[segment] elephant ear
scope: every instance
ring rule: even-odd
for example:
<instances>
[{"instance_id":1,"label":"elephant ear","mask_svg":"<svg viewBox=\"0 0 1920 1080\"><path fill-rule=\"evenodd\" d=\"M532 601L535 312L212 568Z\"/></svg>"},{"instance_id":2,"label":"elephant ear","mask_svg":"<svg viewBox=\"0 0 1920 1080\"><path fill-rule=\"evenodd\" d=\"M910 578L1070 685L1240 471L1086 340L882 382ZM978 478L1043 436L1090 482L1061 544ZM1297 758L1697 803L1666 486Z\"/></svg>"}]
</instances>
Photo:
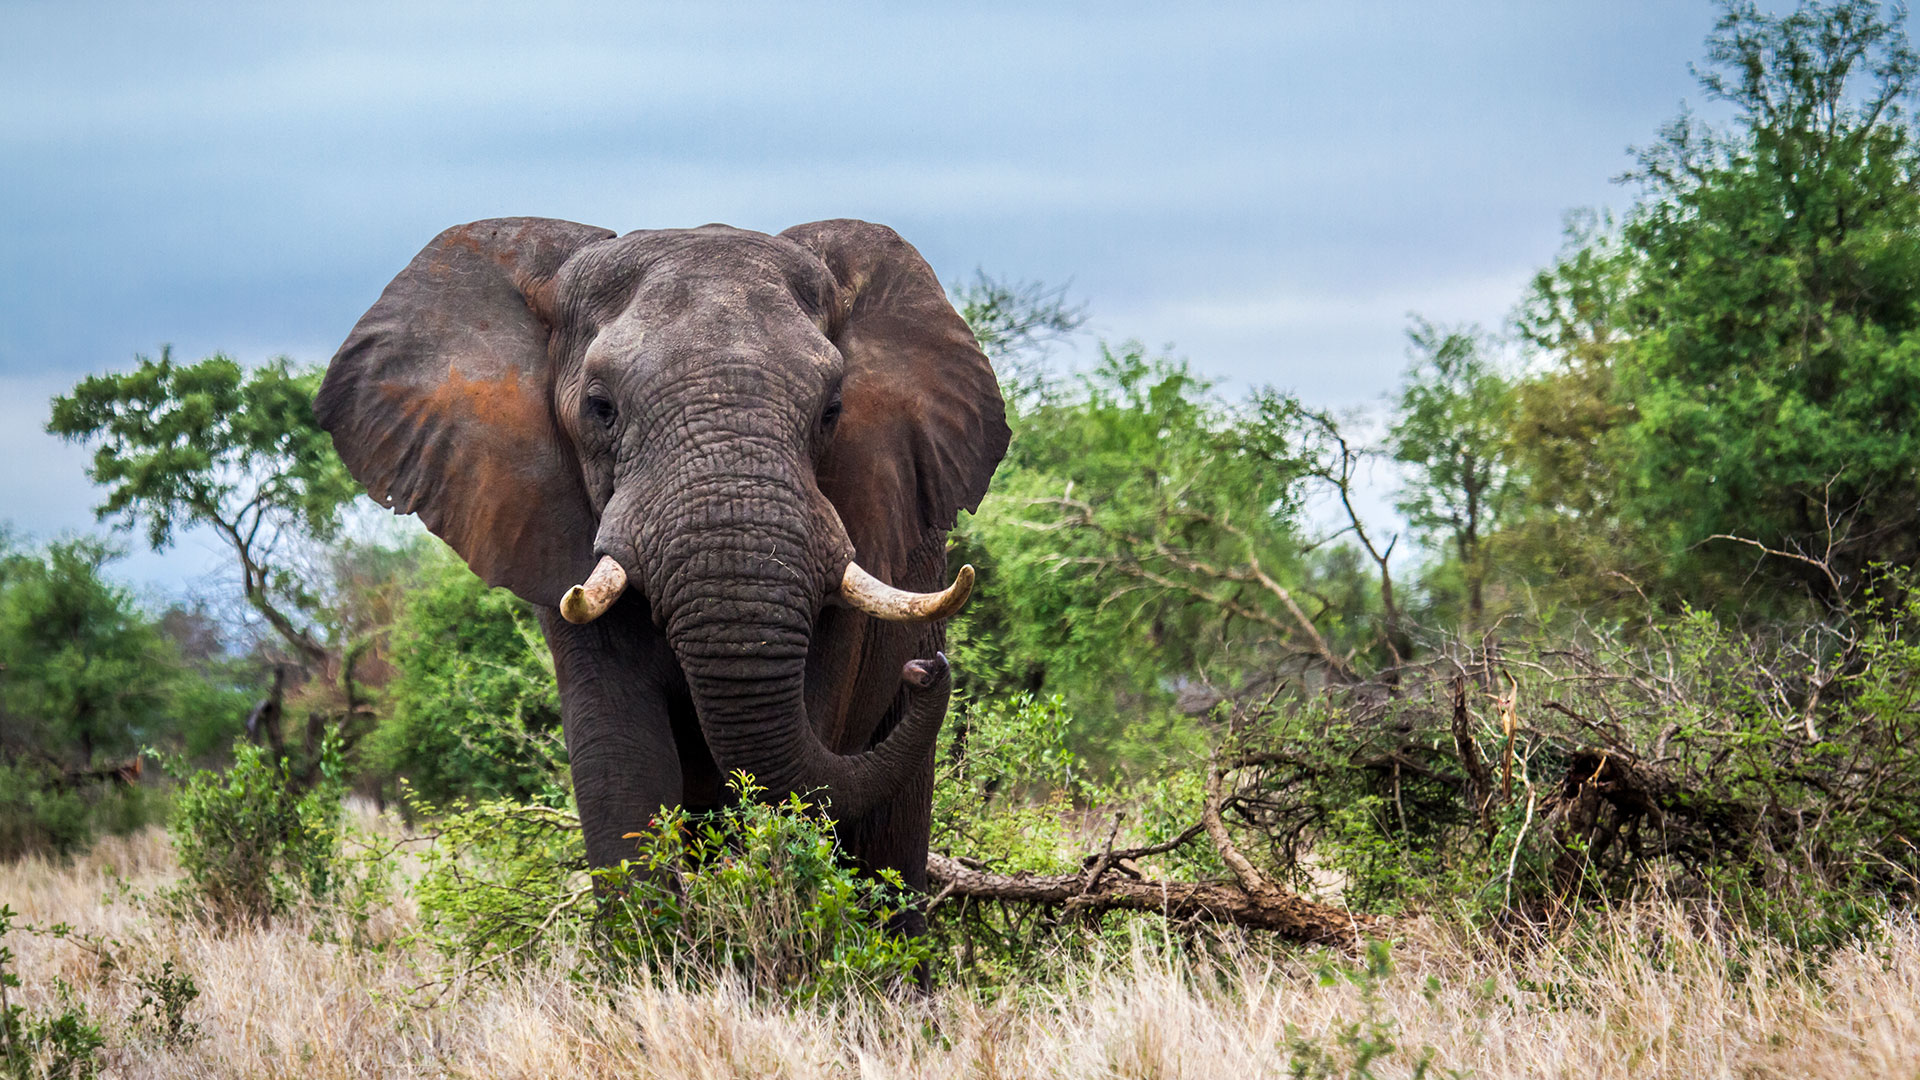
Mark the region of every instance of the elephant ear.
<instances>
[{"instance_id":1,"label":"elephant ear","mask_svg":"<svg viewBox=\"0 0 1920 1080\"><path fill-rule=\"evenodd\" d=\"M511 218L480 221L443 231L392 281L335 354L316 400L315 414L348 467L374 499L398 513L417 513L428 528L459 552L479 576L536 604L552 605L591 568L595 521L574 455L555 422L551 402L555 277L564 263L582 248L614 233L557 219Z\"/></svg>"},{"instance_id":2,"label":"elephant ear","mask_svg":"<svg viewBox=\"0 0 1920 1080\"><path fill-rule=\"evenodd\" d=\"M835 278L838 306L828 330L846 360L842 415L818 473L822 491L840 512L863 565L877 573L903 574L917 549L952 528L959 509L975 510L1011 437L996 376L966 323L952 307L933 271L917 251L890 228L854 220L831 220L793 227L781 235L815 252ZM927 587L927 582L894 582L907 587Z\"/></svg>"}]
</instances>

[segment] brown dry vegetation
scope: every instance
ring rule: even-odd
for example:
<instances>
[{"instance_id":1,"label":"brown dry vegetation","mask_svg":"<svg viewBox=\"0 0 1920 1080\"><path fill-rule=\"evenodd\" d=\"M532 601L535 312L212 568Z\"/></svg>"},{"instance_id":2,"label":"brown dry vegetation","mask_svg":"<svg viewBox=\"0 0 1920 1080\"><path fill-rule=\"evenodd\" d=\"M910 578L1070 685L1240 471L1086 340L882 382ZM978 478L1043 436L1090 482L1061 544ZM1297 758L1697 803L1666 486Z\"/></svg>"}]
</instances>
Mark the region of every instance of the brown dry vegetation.
<instances>
[{"instance_id":1,"label":"brown dry vegetation","mask_svg":"<svg viewBox=\"0 0 1920 1080\"><path fill-rule=\"evenodd\" d=\"M1372 1063L1373 1076L1407 1076L1428 1046L1434 1068L1483 1077L1913 1076L1920 1067L1920 924L1905 914L1884 922L1874 943L1840 950L1809 968L1781 947L1713 928L1717 921L1665 904L1614 913L1560 939L1501 947L1432 922L1398 923L1394 971L1379 980L1323 979L1326 957L1249 942L1209 950L1226 959L1208 964L1143 934L1047 985L983 995L952 985L927 999L816 1007L777 1005L725 985L696 993L574 980L566 948L554 962L438 998L412 989L442 972L437 956L403 941L413 914L402 900L371 927L384 951L351 950L305 914L260 929L225 931L164 915L148 896L177 876L164 834L108 841L66 867L31 858L0 867L0 899L37 926L61 922L114 940L111 965L75 942L13 932L24 1003L35 1010L56 1005L61 979L107 1035L104 1075L129 1077L602 1076L681 1077L1247 1077L1287 1075L1310 1042L1345 1076L1353 1048L1340 1033L1357 1031L1363 1042L1387 1032L1400 1049ZM140 1002L135 978L172 959L203 991L187 1012L202 1037L177 1049L129 1018ZM1377 1026L1365 1025L1372 992Z\"/></svg>"}]
</instances>

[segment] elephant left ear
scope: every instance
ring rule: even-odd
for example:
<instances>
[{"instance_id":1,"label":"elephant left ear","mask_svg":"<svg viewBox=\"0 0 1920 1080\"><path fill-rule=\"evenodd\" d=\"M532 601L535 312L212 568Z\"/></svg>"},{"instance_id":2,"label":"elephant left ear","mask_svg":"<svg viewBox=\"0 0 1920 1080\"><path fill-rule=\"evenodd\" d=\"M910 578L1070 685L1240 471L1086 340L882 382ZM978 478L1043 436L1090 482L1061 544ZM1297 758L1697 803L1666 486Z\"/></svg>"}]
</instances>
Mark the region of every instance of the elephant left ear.
<instances>
[{"instance_id":1,"label":"elephant left ear","mask_svg":"<svg viewBox=\"0 0 1920 1080\"><path fill-rule=\"evenodd\" d=\"M780 234L817 254L835 279L838 307L829 323L830 337L846 359L842 414L817 476L822 491L839 511L864 567L901 574L915 549L952 528L959 509L976 509L1010 440L1004 405L992 366L921 255L889 227L843 218L797 226ZM894 581L906 588L927 583Z\"/></svg>"}]
</instances>

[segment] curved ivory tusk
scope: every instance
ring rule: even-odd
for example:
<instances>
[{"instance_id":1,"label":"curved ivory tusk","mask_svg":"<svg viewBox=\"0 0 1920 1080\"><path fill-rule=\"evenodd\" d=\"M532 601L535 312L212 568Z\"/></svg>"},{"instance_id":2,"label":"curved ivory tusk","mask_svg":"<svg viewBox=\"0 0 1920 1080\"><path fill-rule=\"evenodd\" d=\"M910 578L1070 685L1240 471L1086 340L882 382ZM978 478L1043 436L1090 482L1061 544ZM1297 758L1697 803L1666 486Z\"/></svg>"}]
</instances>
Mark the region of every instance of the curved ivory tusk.
<instances>
[{"instance_id":1,"label":"curved ivory tusk","mask_svg":"<svg viewBox=\"0 0 1920 1080\"><path fill-rule=\"evenodd\" d=\"M627 585L627 576L623 567L611 556L602 556L589 578L582 584L570 588L560 602L559 609L564 619L573 624L587 624L600 617L623 593Z\"/></svg>"},{"instance_id":2,"label":"curved ivory tusk","mask_svg":"<svg viewBox=\"0 0 1920 1080\"><path fill-rule=\"evenodd\" d=\"M972 565L963 565L951 586L938 593L919 593L898 589L878 579L851 561L844 572L840 595L850 606L883 620L906 622L921 622L945 619L957 613L969 598L975 575Z\"/></svg>"}]
</instances>

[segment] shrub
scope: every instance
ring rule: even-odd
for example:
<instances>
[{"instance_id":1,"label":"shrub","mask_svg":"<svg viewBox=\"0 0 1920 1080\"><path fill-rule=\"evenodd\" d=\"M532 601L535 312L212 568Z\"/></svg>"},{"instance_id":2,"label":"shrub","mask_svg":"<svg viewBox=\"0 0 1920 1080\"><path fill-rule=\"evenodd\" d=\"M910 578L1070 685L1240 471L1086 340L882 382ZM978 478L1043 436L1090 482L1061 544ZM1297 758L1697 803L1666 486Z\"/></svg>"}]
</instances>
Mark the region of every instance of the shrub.
<instances>
[{"instance_id":1,"label":"shrub","mask_svg":"<svg viewBox=\"0 0 1920 1080\"><path fill-rule=\"evenodd\" d=\"M200 1026L186 1019L186 1011L202 992L190 974L176 971L173 960L168 960L154 973L138 977L135 984L143 993L131 1019L133 1023L149 1027L166 1046L176 1048L191 1044L201 1036Z\"/></svg>"},{"instance_id":2,"label":"shrub","mask_svg":"<svg viewBox=\"0 0 1920 1080\"><path fill-rule=\"evenodd\" d=\"M531 606L503 589L491 588L437 542L422 560L420 588L410 591L392 636L389 654L398 674L385 693L391 713L366 741L365 756L371 772L382 779L404 777L415 795L439 804L458 797L536 802L565 770L566 754L560 735L560 708L551 660Z\"/></svg>"},{"instance_id":3,"label":"shrub","mask_svg":"<svg viewBox=\"0 0 1920 1080\"><path fill-rule=\"evenodd\" d=\"M496 799L468 805L463 799L444 809L408 794L414 815L435 821L422 856L423 871L412 887L419 911L420 935L448 958L467 964L468 972L493 972L506 961L538 958L568 934L580 932L591 916L592 887L585 874L585 857L578 819L569 811L552 806Z\"/></svg>"},{"instance_id":4,"label":"shrub","mask_svg":"<svg viewBox=\"0 0 1920 1080\"><path fill-rule=\"evenodd\" d=\"M830 820L798 797L774 805L760 802L750 778L735 774L736 805L706 816L670 808L637 835L635 859L587 875L574 816L551 807L498 800L455 809L439 822L416 889L423 933L445 954L465 964L460 974L494 974L511 964L548 954L565 940L584 940L601 960L597 975L698 983L735 977L754 991L801 1000L878 991L922 972L931 959L927 942L890 930L908 908L902 883L891 871L867 876L843 860Z\"/></svg>"},{"instance_id":5,"label":"shrub","mask_svg":"<svg viewBox=\"0 0 1920 1080\"><path fill-rule=\"evenodd\" d=\"M98 1074L97 1052L104 1046L104 1039L81 1005L71 1000L70 986L55 980L64 1004L59 1013L29 1013L24 1006L11 1003L7 990L19 988L19 978L8 969L14 957L10 949L0 945L0 1075L10 1080L88 1080ZM15 912L0 904L0 940L11 931Z\"/></svg>"},{"instance_id":6,"label":"shrub","mask_svg":"<svg viewBox=\"0 0 1920 1080\"><path fill-rule=\"evenodd\" d=\"M264 748L236 741L233 766L223 774L202 770L187 778L176 795L172 834L175 853L187 876L188 890L216 921L264 923L303 896L326 897L334 890L341 872L342 764L337 738L329 736L321 749L321 782L304 793L298 790L285 761L275 761Z\"/></svg>"},{"instance_id":7,"label":"shrub","mask_svg":"<svg viewBox=\"0 0 1920 1080\"><path fill-rule=\"evenodd\" d=\"M600 875L618 898L603 918L602 936L615 955L642 961L662 975L706 979L718 974L737 976L754 989L808 1000L882 990L923 972L931 959L926 939L889 931L911 902L896 870L864 874L842 859L830 819L797 795L770 805L755 797L762 791L747 774L734 773L731 784L738 801L717 813L698 817L676 807L663 812L649 829L637 835L638 858Z\"/></svg>"}]
</instances>

